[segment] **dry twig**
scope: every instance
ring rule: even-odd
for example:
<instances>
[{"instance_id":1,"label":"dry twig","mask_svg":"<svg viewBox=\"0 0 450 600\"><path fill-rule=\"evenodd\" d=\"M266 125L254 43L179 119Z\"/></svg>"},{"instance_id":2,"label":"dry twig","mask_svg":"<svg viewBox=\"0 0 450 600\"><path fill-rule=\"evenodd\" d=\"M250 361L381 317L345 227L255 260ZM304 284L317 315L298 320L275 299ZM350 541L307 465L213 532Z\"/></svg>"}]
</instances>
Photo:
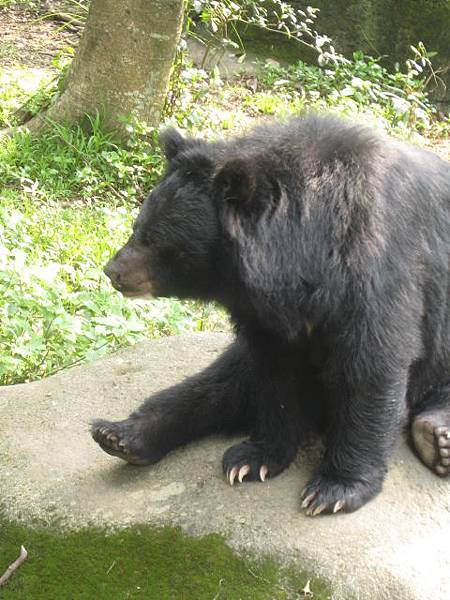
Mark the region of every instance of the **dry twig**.
<instances>
[{"instance_id":1,"label":"dry twig","mask_svg":"<svg viewBox=\"0 0 450 600\"><path fill-rule=\"evenodd\" d=\"M24 547L25 546L21 546L20 551L19 557L9 566L0 578L0 587L6 584L9 579L14 572L24 563L28 556L28 553Z\"/></svg>"}]
</instances>

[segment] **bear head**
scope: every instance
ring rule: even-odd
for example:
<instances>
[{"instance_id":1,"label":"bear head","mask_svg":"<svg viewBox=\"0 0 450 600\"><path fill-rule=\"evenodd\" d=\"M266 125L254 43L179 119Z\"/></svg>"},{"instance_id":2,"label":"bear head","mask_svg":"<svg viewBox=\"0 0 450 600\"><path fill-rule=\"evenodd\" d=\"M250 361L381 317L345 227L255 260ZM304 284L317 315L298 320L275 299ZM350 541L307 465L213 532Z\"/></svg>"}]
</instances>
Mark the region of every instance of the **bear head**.
<instances>
[{"instance_id":1,"label":"bear head","mask_svg":"<svg viewBox=\"0 0 450 600\"><path fill-rule=\"evenodd\" d=\"M174 128L161 133L160 143L168 163L164 177L145 200L133 227L133 233L127 242L106 265L105 272L114 286L126 296L177 296L182 298L223 299L236 283L236 236L253 225L276 194L276 186L268 177L268 172L260 158L235 150L227 144L210 144L197 140L184 138Z\"/></svg>"}]
</instances>

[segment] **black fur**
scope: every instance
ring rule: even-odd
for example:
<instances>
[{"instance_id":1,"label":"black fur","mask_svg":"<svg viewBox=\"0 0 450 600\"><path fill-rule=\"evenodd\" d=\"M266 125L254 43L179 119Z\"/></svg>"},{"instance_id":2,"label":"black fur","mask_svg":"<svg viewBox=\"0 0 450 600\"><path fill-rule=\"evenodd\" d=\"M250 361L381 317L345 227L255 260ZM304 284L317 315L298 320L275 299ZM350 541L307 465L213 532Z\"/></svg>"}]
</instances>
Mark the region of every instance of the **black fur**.
<instances>
[{"instance_id":1,"label":"black fur","mask_svg":"<svg viewBox=\"0 0 450 600\"><path fill-rule=\"evenodd\" d=\"M246 479L259 479L263 464L272 477L288 466L308 433L321 430L326 434L326 450L321 467L304 492L304 506L313 513L356 509L380 491L390 458L400 433L423 403L450 406L450 357L450 165L432 154L376 135L368 129L332 118L314 116L259 128L245 136L228 142L208 143L185 139L170 130L161 138L169 161L166 175L144 203L129 242L106 268L115 286L131 295L138 289L129 273L138 251L153 295L214 299L227 306L236 328L236 341L223 356L202 373L147 400L139 410L122 423L99 421L94 425L94 436L105 450L129 460L125 454L113 451L104 437L112 433L134 457L153 463L172 449L197 437L219 432L249 431L250 439L226 451L222 465L228 476L234 467L250 466Z\"/></svg>"}]
</instances>

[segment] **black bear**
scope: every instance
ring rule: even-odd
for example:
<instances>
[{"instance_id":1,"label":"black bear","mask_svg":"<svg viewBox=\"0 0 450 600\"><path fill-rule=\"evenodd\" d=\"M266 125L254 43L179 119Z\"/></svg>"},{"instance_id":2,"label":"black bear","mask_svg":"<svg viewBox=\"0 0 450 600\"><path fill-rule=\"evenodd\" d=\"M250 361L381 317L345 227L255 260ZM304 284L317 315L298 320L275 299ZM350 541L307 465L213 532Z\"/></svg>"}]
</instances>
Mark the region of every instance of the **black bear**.
<instances>
[{"instance_id":1,"label":"black bear","mask_svg":"<svg viewBox=\"0 0 450 600\"><path fill-rule=\"evenodd\" d=\"M153 463L178 446L208 434L248 432L249 438L225 451L222 468L230 483L274 477L291 463L308 434L323 433L326 446L322 464L302 493L302 506L309 515L357 509L381 490L389 459L403 429L407 428L419 457L437 474L444 477L450 474L450 165L431 153L377 135L366 128L331 117L313 115L283 123L262 126L237 139L212 143L184 138L173 129L162 134L161 141L168 163L166 174L144 202L130 238L104 269L115 287L127 296L153 295L214 300L228 308L236 331L236 340L218 360L201 373L146 400L128 419L118 422L99 420L92 425L92 436L105 452L135 464Z\"/></svg>"}]
</instances>

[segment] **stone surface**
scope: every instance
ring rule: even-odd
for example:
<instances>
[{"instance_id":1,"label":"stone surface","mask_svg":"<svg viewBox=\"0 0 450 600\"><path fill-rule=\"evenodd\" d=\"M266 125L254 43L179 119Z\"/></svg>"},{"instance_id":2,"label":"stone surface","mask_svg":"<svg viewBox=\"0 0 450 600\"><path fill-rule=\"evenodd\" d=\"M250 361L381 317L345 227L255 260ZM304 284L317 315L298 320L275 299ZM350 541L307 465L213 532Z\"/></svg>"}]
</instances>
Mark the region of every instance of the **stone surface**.
<instances>
[{"instance_id":1,"label":"stone surface","mask_svg":"<svg viewBox=\"0 0 450 600\"><path fill-rule=\"evenodd\" d=\"M153 467L133 467L103 453L91 439L88 430L89 421L96 417L123 418L149 394L197 371L215 358L230 340L219 333L168 338L144 343L93 364L76 368L39 382L0 388L0 501L11 517L27 520L56 518L71 527L89 523L123 525L135 522L170 523L181 525L187 533L222 532L235 547L273 555L283 561L297 564L331 581L335 600L432 600L448 600L450 587L450 482L440 480L420 464L404 444L394 458L382 495L354 514L308 518L299 511L299 493L320 459L320 447L309 447L285 473L265 483L248 483L229 487L221 474L221 455L231 441L222 438L208 439L178 450Z\"/></svg>"}]
</instances>

